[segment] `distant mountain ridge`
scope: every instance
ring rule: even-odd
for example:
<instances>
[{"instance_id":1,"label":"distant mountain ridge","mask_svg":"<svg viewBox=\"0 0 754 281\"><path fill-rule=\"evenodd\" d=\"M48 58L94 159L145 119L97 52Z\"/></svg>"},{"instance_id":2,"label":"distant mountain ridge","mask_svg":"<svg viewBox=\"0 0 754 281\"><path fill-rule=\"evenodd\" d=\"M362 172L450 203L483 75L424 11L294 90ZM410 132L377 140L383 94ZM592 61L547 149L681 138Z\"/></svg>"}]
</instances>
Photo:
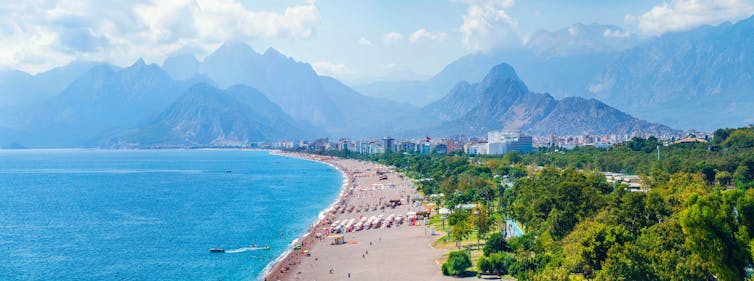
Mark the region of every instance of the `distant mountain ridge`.
<instances>
[{"instance_id":1,"label":"distant mountain ridge","mask_svg":"<svg viewBox=\"0 0 754 281\"><path fill-rule=\"evenodd\" d=\"M200 83L191 87L164 111L150 122L135 130L122 132L117 136L107 140L103 145L121 147L170 147L203 146L247 146L255 142L315 138L324 133L308 124L294 120L283 112L281 108L270 101L262 94L255 89L242 85L234 86L224 91L207 84Z\"/></svg>"},{"instance_id":2,"label":"distant mountain ridge","mask_svg":"<svg viewBox=\"0 0 754 281\"><path fill-rule=\"evenodd\" d=\"M214 82L197 75L187 80L177 81L157 65L147 64L141 58L131 66L121 69L107 65L95 66L72 82L59 94L42 103L9 109L0 114L0 127L9 127L0 131L0 138L33 147L150 147L163 145L178 146L218 146L247 144L254 141L265 141L314 137L326 134L304 122L294 120L256 90L241 86L232 87L224 92L214 87ZM186 94L186 89L193 89Z\"/></svg>"},{"instance_id":3,"label":"distant mountain ridge","mask_svg":"<svg viewBox=\"0 0 754 281\"><path fill-rule=\"evenodd\" d=\"M163 66L172 71L171 75L185 77L191 72L205 75L223 87L239 84L247 85L256 88L295 119L309 122L316 126L326 129L329 133L337 135L348 134L358 136L370 135L370 132L362 128L381 123L377 118L364 118L364 114L375 114L379 115L412 110L416 108L389 101L364 96L338 81L329 77L319 76L308 63L298 62L284 55L271 47L262 54L257 53L245 43L229 42L222 45L202 61L195 65L195 69L191 71L173 66L178 65L190 67L195 63L185 56L168 58Z\"/></svg>"},{"instance_id":4,"label":"distant mountain ridge","mask_svg":"<svg viewBox=\"0 0 754 281\"><path fill-rule=\"evenodd\" d=\"M476 83L482 80L490 68L504 62L514 66L521 76L533 89L551 93L558 97L584 95L588 93L588 83L595 78L606 64L618 56L619 52L631 47L639 42L637 38L619 27L611 25L591 24L575 24L556 31L538 31L526 40L524 47L515 49L493 50L468 54L450 63L430 79L421 81L382 81L354 87L366 95L391 99L397 101L423 106L440 99L447 91L460 82Z\"/></svg>"},{"instance_id":5,"label":"distant mountain ridge","mask_svg":"<svg viewBox=\"0 0 754 281\"><path fill-rule=\"evenodd\" d=\"M603 134L628 134L639 131L652 133L659 136L678 133L669 127L640 120L596 100L574 97L557 100L550 95L531 92L510 65L504 63L493 67L482 82L473 84L460 83L443 98L423 109L423 114L435 117L441 123L434 126L431 131L438 135L453 135L457 134L474 135L482 135L491 130L510 129L518 129L534 135Z\"/></svg>"},{"instance_id":6,"label":"distant mountain ridge","mask_svg":"<svg viewBox=\"0 0 754 281\"><path fill-rule=\"evenodd\" d=\"M667 33L658 37L641 40L629 33L614 26L577 24L554 32L541 31L533 34L522 49L469 54L449 64L432 78L424 81L385 81L355 87L367 95L414 103L422 106L438 100L460 81L473 82L481 81L489 67L504 62L514 66L531 89L549 93L558 98L573 96L597 99L640 118L659 122L683 129L712 130L716 128L742 126L754 123L754 113L748 109L754 107L754 51L754 16L734 23L724 23L717 26L704 26L686 31Z\"/></svg>"},{"instance_id":7,"label":"distant mountain ridge","mask_svg":"<svg viewBox=\"0 0 754 281\"><path fill-rule=\"evenodd\" d=\"M593 23L589 24L578 23L555 31L549 31L541 30L536 32L526 39L525 46L530 49L539 56L547 58L589 54L608 53L622 51L633 47L639 40L632 34L615 25L606 25Z\"/></svg>"},{"instance_id":8,"label":"distant mountain ridge","mask_svg":"<svg viewBox=\"0 0 754 281\"><path fill-rule=\"evenodd\" d=\"M600 75L589 84L590 95L643 117L685 128L713 129L720 127L740 126L754 122L754 113L750 110L754 105L754 44L754 16L734 24L724 23L718 26L705 26L689 31L668 33L650 40L624 52L616 59L606 66Z\"/></svg>"},{"instance_id":9,"label":"distant mountain ridge","mask_svg":"<svg viewBox=\"0 0 754 281\"><path fill-rule=\"evenodd\" d=\"M0 108L12 106L21 106L43 101L56 95L79 76L100 63L80 61L76 61L63 66L59 67L34 75L29 74L25 72L14 70L0 71Z\"/></svg>"},{"instance_id":10,"label":"distant mountain ridge","mask_svg":"<svg viewBox=\"0 0 754 281\"><path fill-rule=\"evenodd\" d=\"M667 127L642 121L593 99L575 98L556 99L549 95L532 92L511 65L504 64L491 67L482 75L477 73L479 65L493 63L493 57L518 57L522 63L537 56L530 51L470 55L449 65L429 81L443 96L423 107L410 106L392 101L364 96L332 77L319 76L309 64L296 61L271 48L260 54L244 43L225 43L201 62L191 55L177 55L166 59L162 67L139 60L132 65L124 68L103 64L93 65L71 80L60 92L35 103L6 107L0 113L0 144L15 144L28 147L128 147L241 146L260 141L308 139L319 137L343 137L360 138L381 137L386 135L415 137L429 134L445 136L462 134L470 136L484 135L487 131L511 128L521 129L531 134L588 134L648 132L660 135L675 131ZM580 76L593 71L592 67L563 69L551 66L564 66L587 60L603 60L616 54L604 56L578 54L566 57L552 57L528 67L529 71L545 69L557 77ZM483 76L480 83L460 82L439 90L456 78ZM51 75L61 82L81 70L75 67L56 70L71 73ZM559 83L564 87L571 87L570 83ZM32 81L42 81L41 74Z\"/></svg>"},{"instance_id":11,"label":"distant mountain ridge","mask_svg":"<svg viewBox=\"0 0 754 281\"><path fill-rule=\"evenodd\" d=\"M95 66L72 82L59 94L41 103L9 110L3 118L7 126L13 125L19 134L17 142L30 146L54 147L59 146L85 146L92 145L89 141L97 135L135 125L141 120L157 113L175 99L177 95L188 84L174 81L158 66L145 64L142 59L128 67L120 69L107 65Z\"/></svg>"}]
</instances>

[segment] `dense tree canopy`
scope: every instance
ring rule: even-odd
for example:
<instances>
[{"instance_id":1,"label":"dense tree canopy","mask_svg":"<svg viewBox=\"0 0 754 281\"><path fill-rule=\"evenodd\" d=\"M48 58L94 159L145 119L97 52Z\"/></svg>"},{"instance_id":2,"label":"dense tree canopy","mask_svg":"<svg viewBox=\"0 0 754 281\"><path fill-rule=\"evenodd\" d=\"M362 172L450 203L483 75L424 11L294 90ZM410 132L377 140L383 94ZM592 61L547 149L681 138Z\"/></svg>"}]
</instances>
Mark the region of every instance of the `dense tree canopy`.
<instances>
[{"instance_id":1,"label":"dense tree canopy","mask_svg":"<svg viewBox=\"0 0 754 281\"><path fill-rule=\"evenodd\" d=\"M754 157L754 128L716 130L708 143L666 144L654 138L634 140L608 148L580 147L569 150L549 148L526 154L511 153L498 157L483 157L395 154L367 155L349 155L394 166L416 180L420 190L426 194L444 193L441 203L454 210L448 219L451 226L451 237L465 238L476 229L480 238L491 231L477 268L484 273L513 275L520 280L570 280L577 279L618 280L743 280L748 278L746 269L751 267L754 248ZM636 173L641 177L642 191L632 191L623 185L608 183L600 172ZM502 232L503 218L513 219L524 228L526 235L506 240ZM478 207L472 210L455 209L458 204L476 203ZM511 187L506 182L516 182Z\"/></svg>"}]
</instances>

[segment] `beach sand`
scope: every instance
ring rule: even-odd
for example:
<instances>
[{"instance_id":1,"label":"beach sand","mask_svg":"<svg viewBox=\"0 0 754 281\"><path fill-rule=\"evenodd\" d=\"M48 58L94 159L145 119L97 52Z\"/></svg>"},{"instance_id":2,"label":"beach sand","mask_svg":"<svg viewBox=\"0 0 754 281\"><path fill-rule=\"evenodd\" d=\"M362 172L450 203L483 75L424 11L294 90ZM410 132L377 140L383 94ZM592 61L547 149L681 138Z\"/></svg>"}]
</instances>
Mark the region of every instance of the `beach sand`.
<instances>
[{"instance_id":1,"label":"beach sand","mask_svg":"<svg viewBox=\"0 0 754 281\"><path fill-rule=\"evenodd\" d=\"M272 267L264 280L457 280L442 275L437 261L446 251L433 248L430 244L442 235L438 231L435 236L430 235L430 230L419 219L416 226L410 225L410 221L406 219L403 224L343 233L346 244L332 245L334 239L321 235L318 239L317 234L324 234L332 222L353 219L358 222L360 218L382 215L386 218L391 214L406 216L407 212L416 211L415 205L407 203L407 195L413 198L417 193L409 179L404 177L387 167L363 161L278 152L279 154L325 162L337 167L346 175L348 184L344 186L344 191L336 205L348 209L344 212L327 212L326 216L312 228L308 235L296 243L303 246L301 250L293 250ZM389 207L379 208L392 199L401 199L402 204L394 208ZM362 207L370 205L369 210L356 211L360 205ZM377 171L383 172L387 179L380 179ZM354 210L349 212L352 205ZM306 256L305 249L310 255Z\"/></svg>"}]
</instances>

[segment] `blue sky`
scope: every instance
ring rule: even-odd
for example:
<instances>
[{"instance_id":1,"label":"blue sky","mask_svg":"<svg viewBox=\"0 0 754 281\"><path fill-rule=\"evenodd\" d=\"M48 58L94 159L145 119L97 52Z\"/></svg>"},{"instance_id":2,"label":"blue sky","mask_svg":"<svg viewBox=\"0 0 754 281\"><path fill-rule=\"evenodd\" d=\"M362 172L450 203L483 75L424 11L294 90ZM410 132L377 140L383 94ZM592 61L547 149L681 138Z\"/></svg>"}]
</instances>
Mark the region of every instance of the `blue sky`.
<instances>
[{"instance_id":1,"label":"blue sky","mask_svg":"<svg viewBox=\"0 0 754 281\"><path fill-rule=\"evenodd\" d=\"M353 81L374 79L379 77L408 78L433 75L449 62L465 54L521 45L527 37L539 30L557 30L575 23L592 23L613 24L641 37L657 36L666 32L690 29L705 24L713 24L745 18L754 13L754 0L574 1L552 0L422 0L418 1L334 0L287 0L281 1L195 0L73 1L34 0L30 1L4 1L0 6L0 67L36 73L76 60L106 61L119 65L128 65L140 57L149 62L160 63L170 54L176 52L191 52L201 59L226 40L245 41L260 53L271 46L298 60L311 63L319 73Z\"/></svg>"}]
</instances>

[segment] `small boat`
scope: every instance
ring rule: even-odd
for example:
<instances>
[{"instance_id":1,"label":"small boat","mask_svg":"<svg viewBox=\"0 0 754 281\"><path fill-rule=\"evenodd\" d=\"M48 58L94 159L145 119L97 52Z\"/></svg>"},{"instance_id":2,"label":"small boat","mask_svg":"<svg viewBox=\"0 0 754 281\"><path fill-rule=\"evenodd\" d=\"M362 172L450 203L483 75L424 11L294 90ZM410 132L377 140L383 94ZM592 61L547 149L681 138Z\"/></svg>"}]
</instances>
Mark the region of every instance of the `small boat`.
<instances>
[{"instance_id":1,"label":"small boat","mask_svg":"<svg viewBox=\"0 0 754 281\"><path fill-rule=\"evenodd\" d=\"M226 251L222 248L211 248L208 250L212 253L223 253Z\"/></svg>"},{"instance_id":2,"label":"small boat","mask_svg":"<svg viewBox=\"0 0 754 281\"><path fill-rule=\"evenodd\" d=\"M225 170L225 173L231 173L234 171L230 170Z\"/></svg>"}]
</instances>

